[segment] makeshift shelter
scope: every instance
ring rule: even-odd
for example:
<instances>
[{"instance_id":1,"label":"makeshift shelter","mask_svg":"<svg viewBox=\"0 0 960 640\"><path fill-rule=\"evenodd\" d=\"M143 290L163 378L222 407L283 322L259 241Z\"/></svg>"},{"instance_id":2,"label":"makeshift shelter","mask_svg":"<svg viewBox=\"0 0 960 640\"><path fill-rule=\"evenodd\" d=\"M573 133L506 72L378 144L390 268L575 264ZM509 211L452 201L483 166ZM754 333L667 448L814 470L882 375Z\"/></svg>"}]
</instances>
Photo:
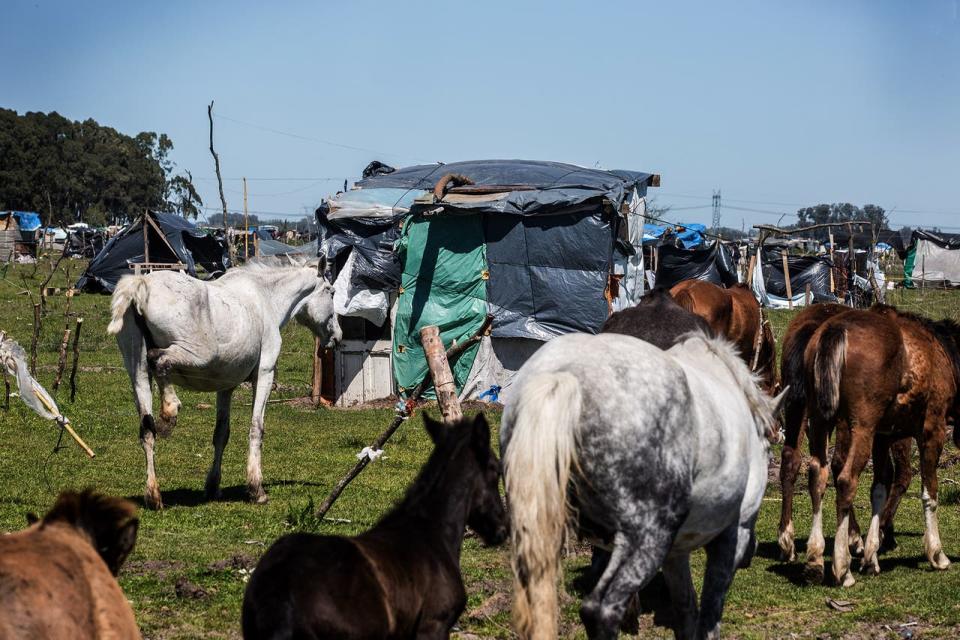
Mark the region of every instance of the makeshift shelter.
<instances>
[{"instance_id":1,"label":"makeshift shelter","mask_svg":"<svg viewBox=\"0 0 960 640\"><path fill-rule=\"evenodd\" d=\"M42 225L38 213L21 211L0 211L0 262L6 262L21 259L31 260L36 257L37 232Z\"/></svg>"},{"instance_id":2,"label":"makeshift shelter","mask_svg":"<svg viewBox=\"0 0 960 640\"><path fill-rule=\"evenodd\" d=\"M915 286L918 282L935 285L960 286L960 234L937 233L921 230L914 230L911 235L910 244L906 251L904 263L904 285L908 287Z\"/></svg>"},{"instance_id":3,"label":"makeshift shelter","mask_svg":"<svg viewBox=\"0 0 960 640\"><path fill-rule=\"evenodd\" d=\"M364 378L359 400L373 400L366 392L366 380L380 374L363 372L363 351L382 353L387 343L392 376L401 394L414 386L428 373L418 334L423 326L438 325L445 345L465 339L479 328L488 314L494 316L492 334L453 363L453 374L463 397L500 387L507 395L512 374L545 341L570 331L596 332L613 309L635 304L643 292L643 217L647 187L659 185L659 175L626 171L603 171L559 163L510 160L490 160L416 166L388 172L381 166L350 190L327 200L318 211L321 253L338 266L336 310L342 315L364 318L364 345L356 344L346 325L341 353L351 353L353 371L336 370L340 398L358 378Z\"/></svg>"},{"instance_id":4,"label":"makeshift shelter","mask_svg":"<svg viewBox=\"0 0 960 640\"><path fill-rule=\"evenodd\" d=\"M113 237L94 258L76 284L76 288L87 291L111 293L123 275L161 269L173 269L182 270L197 277L197 266L202 267L209 275L225 271L230 264L226 248L220 240L197 229L195 225L181 216L165 213L148 212Z\"/></svg>"},{"instance_id":5,"label":"makeshift shelter","mask_svg":"<svg viewBox=\"0 0 960 640\"><path fill-rule=\"evenodd\" d=\"M687 249L668 244L659 246L655 282L656 286L669 289L683 280L698 279L727 287L738 282L737 270L730 250L720 242L713 242L710 246Z\"/></svg>"}]
</instances>

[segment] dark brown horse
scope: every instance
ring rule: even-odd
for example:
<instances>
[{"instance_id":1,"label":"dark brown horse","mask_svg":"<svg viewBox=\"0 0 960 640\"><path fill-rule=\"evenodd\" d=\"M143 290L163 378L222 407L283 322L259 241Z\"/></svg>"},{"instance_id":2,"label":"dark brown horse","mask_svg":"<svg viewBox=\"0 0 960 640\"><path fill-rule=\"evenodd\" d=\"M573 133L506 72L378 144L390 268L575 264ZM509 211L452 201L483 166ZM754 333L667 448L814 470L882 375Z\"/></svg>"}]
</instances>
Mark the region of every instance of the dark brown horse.
<instances>
[{"instance_id":1,"label":"dark brown horse","mask_svg":"<svg viewBox=\"0 0 960 640\"><path fill-rule=\"evenodd\" d=\"M648 342L664 350L668 349L678 342L682 336L697 330L708 335L714 335L712 329L703 318L681 307L665 289L655 289L642 298L637 305L612 314L600 329L600 333L618 333L632 336Z\"/></svg>"},{"instance_id":2,"label":"dark brown horse","mask_svg":"<svg viewBox=\"0 0 960 640\"><path fill-rule=\"evenodd\" d=\"M402 502L369 531L353 538L298 533L285 536L272 545L260 561L247 588L243 604L242 623L244 638L337 638L341 639L422 638L446 638L467 603L458 561L467 523L489 544L503 543L507 534L507 518L499 492L500 464L490 445L490 430L483 415L449 426L424 418L425 426L436 447Z\"/></svg>"},{"instance_id":3,"label":"dark brown horse","mask_svg":"<svg viewBox=\"0 0 960 640\"><path fill-rule=\"evenodd\" d=\"M742 284L737 284L727 289L702 280L685 280L673 286L670 292L680 306L704 318L716 335L725 337L735 345L744 360L761 377L761 386L769 395L776 391L776 350L774 336L768 324L762 321L760 306L749 287Z\"/></svg>"},{"instance_id":4,"label":"dark brown horse","mask_svg":"<svg viewBox=\"0 0 960 640\"><path fill-rule=\"evenodd\" d=\"M781 384L787 391L783 407L784 423L784 436L780 472L782 499L778 541L783 559L791 561L795 558L793 511L794 487L802 462L800 446L806 431L806 412L807 390L804 357L805 350L816 329L827 320L850 310L850 307L837 304L816 304L805 308L790 322L782 343ZM894 483L888 490L888 503L881 521L884 548L895 548L893 520L900 499L909 486L913 475L910 461L912 442L910 438L903 438L892 445L894 472ZM864 548L855 515L851 510L849 531L851 552L860 555Z\"/></svg>"},{"instance_id":5,"label":"dark brown horse","mask_svg":"<svg viewBox=\"0 0 960 640\"><path fill-rule=\"evenodd\" d=\"M950 563L942 548L937 519L938 482L936 469L946 437L946 424L958 414L958 381L960 377L960 352L957 345L960 327L952 321L933 321L886 306L876 306L870 311L853 310L831 317L816 329L806 349L804 358L808 388L807 405L811 454L809 487L813 504L813 524L807 547L808 576L822 579L824 542L822 527L822 500L827 484L827 444L834 427L837 431L833 465L837 495L837 527L832 568L837 583L847 587L856 582L850 570L849 521L859 477L872 453L874 461L874 480L871 489L872 517L864 548L863 569L879 573L880 520L887 501L886 488L891 485L893 471L889 451L895 441L912 436L919 445L925 527L924 546L928 560L935 569L946 569Z\"/></svg>"},{"instance_id":6,"label":"dark brown horse","mask_svg":"<svg viewBox=\"0 0 960 640\"><path fill-rule=\"evenodd\" d=\"M128 501L104 496L88 490L81 493L62 492L50 512L23 531L0 537L0 638L137 639L141 637L130 605L117 583L116 574L135 544L138 525L134 506Z\"/></svg>"}]
</instances>

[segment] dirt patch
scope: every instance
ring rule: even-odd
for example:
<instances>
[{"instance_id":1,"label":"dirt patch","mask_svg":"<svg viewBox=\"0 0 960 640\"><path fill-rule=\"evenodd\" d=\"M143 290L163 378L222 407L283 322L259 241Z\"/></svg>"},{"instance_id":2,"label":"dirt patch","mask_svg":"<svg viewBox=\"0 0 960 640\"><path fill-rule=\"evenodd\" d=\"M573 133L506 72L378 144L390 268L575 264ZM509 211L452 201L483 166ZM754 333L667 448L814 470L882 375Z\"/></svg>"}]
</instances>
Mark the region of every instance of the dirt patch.
<instances>
[{"instance_id":1,"label":"dirt patch","mask_svg":"<svg viewBox=\"0 0 960 640\"><path fill-rule=\"evenodd\" d=\"M201 587L191 582L186 577L182 576L175 581L174 589L177 597L183 599L204 599L208 597L208 592Z\"/></svg>"},{"instance_id":2,"label":"dirt patch","mask_svg":"<svg viewBox=\"0 0 960 640\"><path fill-rule=\"evenodd\" d=\"M123 573L127 575L141 576L152 575L161 580L166 580L170 573L182 570L185 566L183 562L177 561L151 560L141 561L127 561L123 567Z\"/></svg>"},{"instance_id":3,"label":"dirt patch","mask_svg":"<svg viewBox=\"0 0 960 640\"><path fill-rule=\"evenodd\" d=\"M474 620L482 620L494 617L502 613L510 610L512 600L510 595L505 592L498 592L488 598L477 607L466 614L468 618Z\"/></svg>"},{"instance_id":4,"label":"dirt patch","mask_svg":"<svg viewBox=\"0 0 960 640\"><path fill-rule=\"evenodd\" d=\"M228 558L211 563L207 565L207 571L212 573L230 570L253 569L257 563L256 559L251 556L244 554L234 554Z\"/></svg>"}]
</instances>

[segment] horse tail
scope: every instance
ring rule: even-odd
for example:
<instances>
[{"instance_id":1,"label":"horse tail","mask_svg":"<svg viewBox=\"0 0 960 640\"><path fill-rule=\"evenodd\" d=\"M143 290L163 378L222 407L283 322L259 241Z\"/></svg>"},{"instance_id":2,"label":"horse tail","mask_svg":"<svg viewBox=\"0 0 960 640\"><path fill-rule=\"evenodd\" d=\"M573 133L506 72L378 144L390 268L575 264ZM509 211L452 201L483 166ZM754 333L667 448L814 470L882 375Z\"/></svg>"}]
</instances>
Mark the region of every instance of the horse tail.
<instances>
[{"instance_id":1,"label":"horse tail","mask_svg":"<svg viewBox=\"0 0 960 640\"><path fill-rule=\"evenodd\" d=\"M581 393L579 381L567 371L536 374L524 384L516 405L510 439L504 458L505 485L510 507L512 555L515 588L514 623L520 637L526 640L552 640L558 637L557 579L560 568L560 554L569 518L568 487L571 470L577 465L576 452L577 431L581 408Z\"/></svg>"},{"instance_id":2,"label":"horse tail","mask_svg":"<svg viewBox=\"0 0 960 640\"><path fill-rule=\"evenodd\" d=\"M124 276L118 283L113 293L111 307L111 320L107 328L107 333L113 335L118 334L123 326L124 315L131 304L135 305L136 312L140 313L148 298L148 291L144 276Z\"/></svg>"},{"instance_id":3,"label":"horse tail","mask_svg":"<svg viewBox=\"0 0 960 640\"><path fill-rule=\"evenodd\" d=\"M846 329L835 324L827 327L821 335L815 351L813 389L817 397L818 407L822 417L828 420L834 417L839 407L841 370L845 362L847 343Z\"/></svg>"}]
</instances>

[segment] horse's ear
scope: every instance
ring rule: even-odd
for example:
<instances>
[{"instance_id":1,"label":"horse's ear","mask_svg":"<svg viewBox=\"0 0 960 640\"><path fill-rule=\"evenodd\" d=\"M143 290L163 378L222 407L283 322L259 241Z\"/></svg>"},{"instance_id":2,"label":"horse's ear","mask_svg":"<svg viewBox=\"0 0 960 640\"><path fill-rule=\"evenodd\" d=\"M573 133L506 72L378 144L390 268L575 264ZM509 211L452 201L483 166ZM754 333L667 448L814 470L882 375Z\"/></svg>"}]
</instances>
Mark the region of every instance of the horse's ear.
<instances>
[{"instance_id":1,"label":"horse's ear","mask_svg":"<svg viewBox=\"0 0 960 640\"><path fill-rule=\"evenodd\" d=\"M424 426L435 446L439 446L445 438L447 430L447 427L441 422L435 421L429 417L430 416L423 412L423 418Z\"/></svg>"},{"instance_id":2,"label":"horse's ear","mask_svg":"<svg viewBox=\"0 0 960 640\"><path fill-rule=\"evenodd\" d=\"M136 542L139 523L138 518L132 518L107 536L107 541L96 541L102 546L98 550L113 574L117 575L121 566L132 551Z\"/></svg>"},{"instance_id":3,"label":"horse's ear","mask_svg":"<svg viewBox=\"0 0 960 640\"><path fill-rule=\"evenodd\" d=\"M473 444L477 451L487 451L490 447L490 430L489 425L485 417L484 413L480 412L475 418L473 424Z\"/></svg>"}]
</instances>

